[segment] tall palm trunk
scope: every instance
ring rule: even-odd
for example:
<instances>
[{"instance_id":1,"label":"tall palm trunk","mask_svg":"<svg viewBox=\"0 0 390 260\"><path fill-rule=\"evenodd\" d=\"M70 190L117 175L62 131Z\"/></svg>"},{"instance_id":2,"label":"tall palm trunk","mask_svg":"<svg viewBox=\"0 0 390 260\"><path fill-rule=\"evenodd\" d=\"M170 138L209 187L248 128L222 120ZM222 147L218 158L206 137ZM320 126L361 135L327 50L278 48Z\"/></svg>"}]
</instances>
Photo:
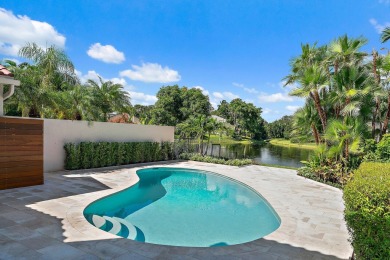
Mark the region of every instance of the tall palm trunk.
<instances>
[{"instance_id":1,"label":"tall palm trunk","mask_svg":"<svg viewBox=\"0 0 390 260\"><path fill-rule=\"evenodd\" d=\"M375 100L375 109L373 113L372 124L372 138L375 139L376 125L376 118L378 113L379 107L379 98L376 97ZM375 51L374 50L372 54L373 58L373 70L374 78L376 82L376 84L380 85L380 76L377 70L377 59L378 53Z\"/></svg>"},{"instance_id":2,"label":"tall palm trunk","mask_svg":"<svg viewBox=\"0 0 390 260\"><path fill-rule=\"evenodd\" d=\"M347 140L345 140L345 144L344 153L345 163L348 164L349 154L349 141ZM345 166L347 166L346 164Z\"/></svg>"},{"instance_id":3,"label":"tall palm trunk","mask_svg":"<svg viewBox=\"0 0 390 260\"><path fill-rule=\"evenodd\" d=\"M320 117L321 123L323 128L323 132L325 132L326 128L326 124L327 118L326 120L326 115L322 107L321 108L320 98L318 92L319 91L312 91L314 92L310 92L310 95L314 101L315 105L315 106Z\"/></svg>"},{"instance_id":4,"label":"tall palm trunk","mask_svg":"<svg viewBox=\"0 0 390 260\"><path fill-rule=\"evenodd\" d=\"M386 116L384 121L382 130L382 134L381 138L384 134L386 134L387 131L390 118L390 93L389 91L388 99L388 103Z\"/></svg>"},{"instance_id":5,"label":"tall palm trunk","mask_svg":"<svg viewBox=\"0 0 390 260\"><path fill-rule=\"evenodd\" d=\"M312 123L311 126L313 133L313 135L315 139L316 144L319 145L320 141L319 134L317 129L314 123Z\"/></svg>"},{"instance_id":6,"label":"tall palm trunk","mask_svg":"<svg viewBox=\"0 0 390 260\"><path fill-rule=\"evenodd\" d=\"M375 109L373 113L372 124L372 138L375 139L376 125L376 120L379 109L379 105L380 105L379 103L380 101L378 97L375 100Z\"/></svg>"}]
</instances>

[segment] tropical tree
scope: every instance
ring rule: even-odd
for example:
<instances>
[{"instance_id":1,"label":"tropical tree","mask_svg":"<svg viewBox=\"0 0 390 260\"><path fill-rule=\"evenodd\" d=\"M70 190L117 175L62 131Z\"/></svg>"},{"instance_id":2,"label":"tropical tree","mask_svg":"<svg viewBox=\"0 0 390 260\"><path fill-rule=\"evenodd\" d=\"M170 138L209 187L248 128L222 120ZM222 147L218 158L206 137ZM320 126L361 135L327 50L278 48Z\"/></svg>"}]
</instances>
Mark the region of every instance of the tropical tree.
<instances>
[{"instance_id":1,"label":"tropical tree","mask_svg":"<svg viewBox=\"0 0 390 260\"><path fill-rule=\"evenodd\" d=\"M32 60L37 67L39 68L40 72L40 76L42 77L41 86L54 89L63 89L66 84L74 84L78 82L78 79L75 73L73 64L64 51L60 49L53 45L45 49L41 48L37 44L33 43L28 43L19 50L19 55L24 58Z\"/></svg>"},{"instance_id":2,"label":"tropical tree","mask_svg":"<svg viewBox=\"0 0 390 260\"><path fill-rule=\"evenodd\" d=\"M99 76L99 82L90 79L86 82L91 89L92 97L91 103L93 107L97 110L97 118L103 121L107 121L110 113L131 113L131 108L130 97L121 84L115 84L111 81L105 81Z\"/></svg>"},{"instance_id":3,"label":"tropical tree","mask_svg":"<svg viewBox=\"0 0 390 260\"><path fill-rule=\"evenodd\" d=\"M315 64L304 68L302 73L300 77L295 80L299 83L299 86L290 92L290 95L295 96L312 99L321 121L323 131L325 131L327 122L327 116L323 107L321 103L321 99L320 92L328 86L329 82L327 71L325 71L323 67L319 64Z\"/></svg>"},{"instance_id":4,"label":"tropical tree","mask_svg":"<svg viewBox=\"0 0 390 260\"><path fill-rule=\"evenodd\" d=\"M381 39L382 43L387 42L390 38L390 27L386 27L383 31L381 35Z\"/></svg>"},{"instance_id":5,"label":"tropical tree","mask_svg":"<svg viewBox=\"0 0 390 260\"><path fill-rule=\"evenodd\" d=\"M346 167L348 162L349 156L351 150L357 151L360 143L366 131L366 127L362 121L357 118L353 118L349 117L345 120L339 120L335 119L331 120L329 125L325 133L325 138L332 143L332 147L329 150L330 155L338 157L345 165Z\"/></svg>"},{"instance_id":6,"label":"tropical tree","mask_svg":"<svg viewBox=\"0 0 390 260\"><path fill-rule=\"evenodd\" d=\"M27 63L22 63L18 65L14 62L9 60L6 60L4 65L11 71L13 72L15 79L19 79L21 83L20 86L15 89L15 94L5 103L6 107L9 106L15 105L20 112L23 117L33 117L38 118L43 116L42 114L44 110L48 111L47 110L55 105L55 101L51 98L54 96L52 89L43 88L41 87L42 79L42 69L35 65L31 65Z\"/></svg>"},{"instance_id":7,"label":"tropical tree","mask_svg":"<svg viewBox=\"0 0 390 260\"><path fill-rule=\"evenodd\" d=\"M293 118L293 135L301 139L307 139L307 135L308 136L312 135L317 145L319 145L321 141L321 137L318 128L320 124L320 120L317 112L313 105L311 100L307 100L305 106L297 110Z\"/></svg>"},{"instance_id":8,"label":"tropical tree","mask_svg":"<svg viewBox=\"0 0 390 260\"><path fill-rule=\"evenodd\" d=\"M334 70L334 73L337 74L340 68L347 66L352 66L361 62L366 54L360 51L361 47L367 43L367 39L362 37L356 38L350 38L346 35L345 35L338 38L334 41L330 43L329 48L328 47L329 53L328 58Z\"/></svg>"}]
</instances>

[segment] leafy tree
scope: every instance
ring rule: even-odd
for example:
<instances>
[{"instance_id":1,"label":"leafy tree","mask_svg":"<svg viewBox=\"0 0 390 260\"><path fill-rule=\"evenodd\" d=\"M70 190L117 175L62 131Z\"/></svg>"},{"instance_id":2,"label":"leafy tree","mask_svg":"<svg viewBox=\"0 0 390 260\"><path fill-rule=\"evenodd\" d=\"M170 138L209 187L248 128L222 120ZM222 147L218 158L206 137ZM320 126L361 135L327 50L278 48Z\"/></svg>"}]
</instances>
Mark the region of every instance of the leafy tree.
<instances>
[{"instance_id":1,"label":"leafy tree","mask_svg":"<svg viewBox=\"0 0 390 260\"><path fill-rule=\"evenodd\" d=\"M182 114L180 110L182 106L181 90L178 85L173 85L175 86L170 86L162 87L157 94L158 99L154 106L152 113L153 122L159 125L167 125L174 126L183 121L182 118Z\"/></svg>"},{"instance_id":2,"label":"leafy tree","mask_svg":"<svg viewBox=\"0 0 390 260\"><path fill-rule=\"evenodd\" d=\"M141 123L144 124L148 124L153 123L152 118L152 110L154 109L154 105L152 105L146 106L137 104L133 107L134 115L135 117L139 118Z\"/></svg>"},{"instance_id":3,"label":"leafy tree","mask_svg":"<svg viewBox=\"0 0 390 260\"><path fill-rule=\"evenodd\" d=\"M285 138L289 140L292 129L292 116L284 116L284 117L271 123L268 123L267 128L267 133L269 138Z\"/></svg>"},{"instance_id":4,"label":"leafy tree","mask_svg":"<svg viewBox=\"0 0 390 260\"><path fill-rule=\"evenodd\" d=\"M203 94L201 90L193 88L189 89L185 87L180 87L177 85L172 86L166 86L161 88L157 94L158 99L152 111L153 122L160 125L169 125L174 126L186 120L191 116L195 117L202 116L209 117L211 110L211 105L208 97Z\"/></svg>"},{"instance_id":5,"label":"leafy tree","mask_svg":"<svg viewBox=\"0 0 390 260\"><path fill-rule=\"evenodd\" d=\"M182 89L181 87L181 92L182 106L180 110L182 118L182 120L185 120L191 116L205 115L208 116L210 115L211 107L210 100L209 102L209 97L203 94L201 90L195 88L191 88L189 89L185 87L183 87Z\"/></svg>"},{"instance_id":6,"label":"leafy tree","mask_svg":"<svg viewBox=\"0 0 390 260\"><path fill-rule=\"evenodd\" d=\"M252 138L257 140L266 139L266 133L264 121L261 116L261 108L257 108L251 103L247 103L242 100L238 98L234 99L229 103L227 101L223 100L218 107L218 108L214 113L226 119L228 123L232 124L234 128L234 132L233 137L240 137L243 135L248 134Z\"/></svg>"}]
</instances>

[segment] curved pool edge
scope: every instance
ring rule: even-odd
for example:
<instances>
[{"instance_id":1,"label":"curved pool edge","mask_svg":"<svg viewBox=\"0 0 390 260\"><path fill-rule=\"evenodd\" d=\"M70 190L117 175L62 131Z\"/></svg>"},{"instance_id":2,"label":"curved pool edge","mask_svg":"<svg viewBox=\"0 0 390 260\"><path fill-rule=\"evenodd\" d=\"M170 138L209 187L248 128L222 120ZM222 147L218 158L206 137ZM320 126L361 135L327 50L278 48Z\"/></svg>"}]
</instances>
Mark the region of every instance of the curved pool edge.
<instances>
[{"instance_id":1,"label":"curved pool edge","mask_svg":"<svg viewBox=\"0 0 390 260\"><path fill-rule=\"evenodd\" d=\"M66 218L72 227L85 236L93 240L114 239L122 239L143 245L149 245L167 247L173 247L184 248L187 246L168 245L164 245L151 243L147 243L124 238L105 231L100 229L88 222L84 215L84 209L94 202L105 198L116 193L130 188L139 182L139 178L137 174L137 171L145 169L156 168L170 168L185 169L205 172L211 174L217 175L223 178L225 178L238 183L246 187L254 192L264 200L269 208L278 219L280 223L277 229L265 236L240 244L227 246L230 247L244 245L262 239L266 239L279 231L283 225L282 217L278 213L276 209L272 205L258 190L250 185L232 177L228 176L223 173L202 169L201 165L198 166L201 168L190 168L186 165L177 165L174 167L167 165L155 166L157 165L152 165L148 166L142 166L131 168L124 168L112 171L108 174L113 174L127 172L128 182L116 186L116 187L98 191L92 193L86 194L83 200L70 207L66 214ZM213 247L199 247L194 246L186 248L215 248ZM236 168L235 166L229 166Z\"/></svg>"}]
</instances>

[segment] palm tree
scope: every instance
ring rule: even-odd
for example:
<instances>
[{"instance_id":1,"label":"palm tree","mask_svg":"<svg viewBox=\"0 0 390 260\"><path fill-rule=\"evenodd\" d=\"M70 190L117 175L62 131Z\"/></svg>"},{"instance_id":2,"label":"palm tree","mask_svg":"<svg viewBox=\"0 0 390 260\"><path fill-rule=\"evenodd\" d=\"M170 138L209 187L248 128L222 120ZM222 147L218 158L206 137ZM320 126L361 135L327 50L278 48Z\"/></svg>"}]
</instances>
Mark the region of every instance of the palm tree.
<instances>
[{"instance_id":1,"label":"palm tree","mask_svg":"<svg viewBox=\"0 0 390 260\"><path fill-rule=\"evenodd\" d=\"M103 81L101 77L99 77L99 83L91 79L86 82L91 87L92 97L92 104L99 112L99 117L101 121L107 122L109 113L117 112L120 113L130 113L131 108L130 97L128 92L124 91L122 84L115 84L111 81Z\"/></svg>"},{"instance_id":2,"label":"palm tree","mask_svg":"<svg viewBox=\"0 0 390 260\"><path fill-rule=\"evenodd\" d=\"M206 154L209 147L211 137L211 133L215 133L214 132L219 130L222 129L223 125L222 123L217 121L215 118L209 117L208 116L206 123L204 127L205 128L205 132L208 133L208 140L207 145L205 151Z\"/></svg>"},{"instance_id":3,"label":"palm tree","mask_svg":"<svg viewBox=\"0 0 390 260\"><path fill-rule=\"evenodd\" d=\"M34 43L28 43L19 50L19 55L24 58L32 60L39 69L40 69L42 78L42 86L45 87L55 89L62 89L64 84L74 84L78 82L78 79L74 71L74 66L64 51L60 49L53 45L45 49L43 49Z\"/></svg>"},{"instance_id":4,"label":"palm tree","mask_svg":"<svg viewBox=\"0 0 390 260\"><path fill-rule=\"evenodd\" d=\"M367 39L362 37L356 38L350 38L346 35L340 37L334 41L329 45L329 60L333 67L335 75L337 74L340 68L346 66L350 66L361 62L366 54L362 52L360 52L360 48L367 43Z\"/></svg>"},{"instance_id":5,"label":"palm tree","mask_svg":"<svg viewBox=\"0 0 390 260\"><path fill-rule=\"evenodd\" d=\"M293 122L293 134L301 136L305 138L309 135L313 135L315 141L318 146L320 144L321 138L318 130L318 126L320 122L317 111L314 106L313 101L308 100L303 108L298 109L294 115Z\"/></svg>"},{"instance_id":6,"label":"palm tree","mask_svg":"<svg viewBox=\"0 0 390 260\"><path fill-rule=\"evenodd\" d=\"M381 132L381 136L382 136L387 133L389 123L390 121L390 80L389 76L390 72L390 54L386 54L388 55L383 59L383 63L381 65L381 70L386 79L382 80L382 85L385 90L386 90L387 94L387 105L386 114L383 121Z\"/></svg>"},{"instance_id":7,"label":"palm tree","mask_svg":"<svg viewBox=\"0 0 390 260\"><path fill-rule=\"evenodd\" d=\"M345 120L331 120L325 133L325 137L332 145L329 150L330 155L333 156L339 157L340 160L344 162L345 166L349 158L349 154L351 150L357 150L360 142L363 136L366 131L366 125L358 118L354 118L350 117Z\"/></svg>"},{"instance_id":8,"label":"palm tree","mask_svg":"<svg viewBox=\"0 0 390 260\"><path fill-rule=\"evenodd\" d=\"M327 51L327 47L326 45L322 47L317 47L316 43L312 45L306 44L301 44L301 49L302 53L297 57L291 60L290 64L292 73L284 78L285 86L290 85L298 81L302 74L304 69L315 64L321 64L325 60Z\"/></svg>"},{"instance_id":9,"label":"palm tree","mask_svg":"<svg viewBox=\"0 0 390 260\"><path fill-rule=\"evenodd\" d=\"M386 27L382 32L381 37L382 44L383 43L389 40L390 38L390 27Z\"/></svg>"},{"instance_id":10,"label":"palm tree","mask_svg":"<svg viewBox=\"0 0 390 260\"><path fill-rule=\"evenodd\" d=\"M328 77L326 71L324 71L323 67L319 66L318 64L314 64L304 69L301 76L297 80L299 84L299 87L291 91L289 95L307 98L311 98L314 102L315 107L317 111L321 121L323 131L325 131L327 122L327 117L323 107L322 108L321 102L320 91L328 86Z\"/></svg>"},{"instance_id":11,"label":"palm tree","mask_svg":"<svg viewBox=\"0 0 390 260\"><path fill-rule=\"evenodd\" d=\"M79 85L73 85L75 86L70 86L68 90L62 92L58 92L58 101L57 101L59 112L58 118L61 118L75 120L93 120L93 118L98 118L96 111L92 106L91 101L92 103L92 93L91 89L85 86Z\"/></svg>"},{"instance_id":12,"label":"palm tree","mask_svg":"<svg viewBox=\"0 0 390 260\"><path fill-rule=\"evenodd\" d=\"M43 116L43 111L48 108L55 104L54 100L52 99L53 95L53 91L49 89L45 88L41 88L42 78L42 69L36 66L26 63L22 63L17 66L15 62L7 60L5 65L8 69L14 73L16 79L21 80L21 84L17 89L16 87L15 94L6 102L12 102L16 103L19 111L21 111L23 117L33 117L38 118Z\"/></svg>"}]
</instances>

